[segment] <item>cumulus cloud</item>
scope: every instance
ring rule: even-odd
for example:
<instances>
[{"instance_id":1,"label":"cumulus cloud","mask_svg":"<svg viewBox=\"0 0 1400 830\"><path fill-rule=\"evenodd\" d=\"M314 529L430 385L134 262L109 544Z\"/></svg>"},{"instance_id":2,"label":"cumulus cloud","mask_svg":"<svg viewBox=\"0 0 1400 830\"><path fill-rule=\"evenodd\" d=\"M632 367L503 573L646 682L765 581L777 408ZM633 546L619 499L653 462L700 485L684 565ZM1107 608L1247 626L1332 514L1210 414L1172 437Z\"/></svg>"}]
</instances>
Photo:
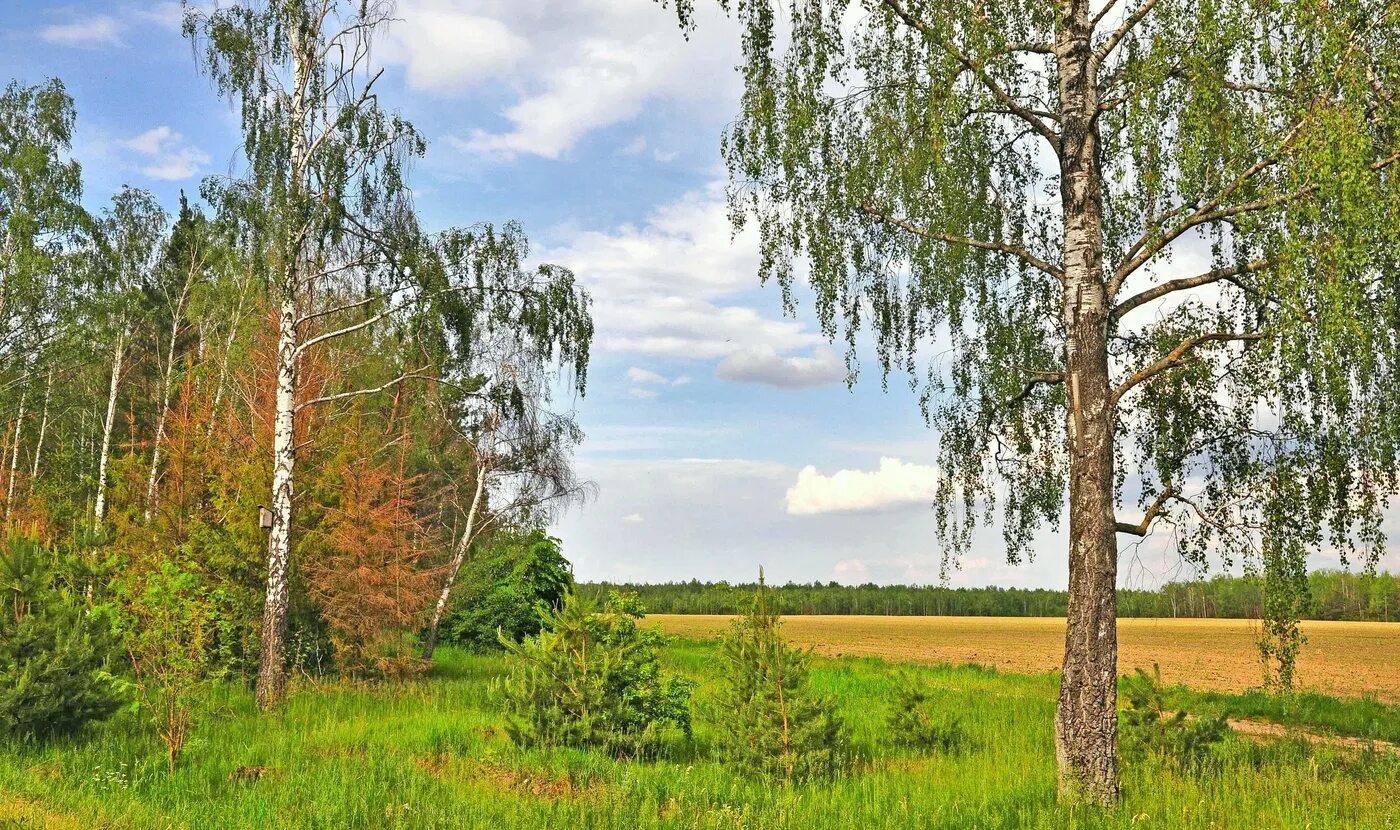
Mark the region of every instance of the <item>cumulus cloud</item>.
<instances>
[{"instance_id":1,"label":"cumulus cloud","mask_svg":"<svg viewBox=\"0 0 1400 830\"><path fill-rule=\"evenodd\" d=\"M793 515L810 515L838 512L868 512L915 504L926 504L931 501L936 481L936 469L931 466L903 462L896 458L880 458L878 469L869 471L842 469L829 476L819 472L815 466L809 465L799 472L795 483L787 490L785 502L787 513Z\"/></svg>"},{"instance_id":2,"label":"cumulus cloud","mask_svg":"<svg viewBox=\"0 0 1400 830\"><path fill-rule=\"evenodd\" d=\"M827 342L819 333L800 321L762 313L754 304L752 294L757 288L758 256L756 238L751 230L734 237L726 211L722 181L654 209L644 223L601 230L562 229L557 235L562 241L541 251L542 260L567 263L593 293L597 349L687 360L716 360L744 350L770 350L778 356L811 349Z\"/></svg>"},{"instance_id":3,"label":"cumulus cloud","mask_svg":"<svg viewBox=\"0 0 1400 830\"><path fill-rule=\"evenodd\" d=\"M632 513L622 517L622 522L626 524L640 524L644 522L644 517L639 513Z\"/></svg>"},{"instance_id":4,"label":"cumulus cloud","mask_svg":"<svg viewBox=\"0 0 1400 830\"><path fill-rule=\"evenodd\" d=\"M500 113L506 125L496 130L476 130L449 139L449 143L465 152L497 156L532 155L558 159L591 131L632 119L653 99L693 108L706 104L731 107L738 81L732 68L737 61L737 38L732 24L716 8L697 9L704 19L689 44L681 37L673 14L653 4L631 0L580 0L563 4L549 0L400 0L395 16L399 19L386 42L385 60L405 66L409 84L416 90L451 95L473 90L510 72L510 101Z\"/></svg>"},{"instance_id":5,"label":"cumulus cloud","mask_svg":"<svg viewBox=\"0 0 1400 830\"><path fill-rule=\"evenodd\" d=\"M644 400L648 400L656 398L658 393L653 389L638 387L633 387L628 389L628 395L635 399Z\"/></svg>"},{"instance_id":6,"label":"cumulus cloud","mask_svg":"<svg viewBox=\"0 0 1400 830\"><path fill-rule=\"evenodd\" d=\"M780 355L770 346L761 346L732 353L717 366L716 376L724 380L763 384L786 389L797 389L843 381L847 375L844 362L831 348L824 346L813 349L810 355Z\"/></svg>"},{"instance_id":7,"label":"cumulus cloud","mask_svg":"<svg viewBox=\"0 0 1400 830\"><path fill-rule=\"evenodd\" d=\"M122 22L109 15L96 15L88 17L77 18L67 23L49 25L40 29L40 37L47 42L67 46L90 47L121 44Z\"/></svg>"},{"instance_id":8,"label":"cumulus cloud","mask_svg":"<svg viewBox=\"0 0 1400 830\"><path fill-rule=\"evenodd\" d=\"M403 65L410 88L420 91L454 94L511 71L532 54L531 42L511 29L509 20L493 16L504 11L479 2L466 3L453 0L401 0L396 10L396 21L385 40L379 57L387 63Z\"/></svg>"},{"instance_id":9,"label":"cumulus cloud","mask_svg":"<svg viewBox=\"0 0 1400 830\"><path fill-rule=\"evenodd\" d=\"M126 148L146 158L142 171L145 175L158 180L177 181L193 177L210 161L210 157L201 150L186 143L183 136L168 126L161 125L122 142Z\"/></svg>"},{"instance_id":10,"label":"cumulus cloud","mask_svg":"<svg viewBox=\"0 0 1400 830\"><path fill-rule=\"evenodd\" d=\"M628 380L634 383L647 384L665 384L669 383L668 379L656 372L635 367L631 367L627 373Z\"/></svg>"}]
</instances>

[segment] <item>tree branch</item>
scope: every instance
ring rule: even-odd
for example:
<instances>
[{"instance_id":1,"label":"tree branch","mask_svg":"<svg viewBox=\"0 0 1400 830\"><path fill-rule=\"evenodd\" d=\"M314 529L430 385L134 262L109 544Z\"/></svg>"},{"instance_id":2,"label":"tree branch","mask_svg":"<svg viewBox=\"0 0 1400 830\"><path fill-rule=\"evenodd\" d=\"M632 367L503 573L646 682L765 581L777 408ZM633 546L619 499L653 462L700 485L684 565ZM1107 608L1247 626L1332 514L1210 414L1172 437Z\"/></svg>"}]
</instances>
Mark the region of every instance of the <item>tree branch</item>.
<instances>
[{"instance_id":1,"label":"tree branch","mask_svg":"<svg viewBox=\"0 0 1400 830\"><path fill-rule=\"evenodd\" d=\"M1244 264L1217 269L1194 276L1175 279L1152 287L1130 297L1115 306L1111 312L1111 318L1116 321L1137 307L1175 292L1186 290L1221 281L1226 281L1238 284L1237 278L1243 274L1256 272L1269 266L1269 261L1265 259L1258 259Z\"/></svg>"},{"instance_id":2,"label":"tree branch","mask_svg":"<svg viewBox=\"0 0 1400 830\"><path fill-rule=\"evenodd\" d=\"M1012 113L1026 122L1052 146L1058 156L1060 149L1059 135L1048 125L992 79L982 66L906 8L901 0L881 0L882 4L902 20L905 24L919 32L928 40L941 48L971 72L991 95L1006 106Z\"/></svg>"},{"instance_id":3,"label":"tree branch","mask_svg":"<svg viewBox=\"0 0 1400 830\"><path fill-rule=\"evenodd\" d=\"M1191 351L1201 345L1214 342L1251 341L1263 340L1265 332L1236 333L1232 332L1212 332L1187 338L1166 355L1149 366L1135 373L1114 391L1111 402L1115 405L1129 390L1159 374L1183 364Z\"/></svg>"},{"instance_id":4,"label":"tree branch","mask_svg":"<svg viewBox=\"0 0 1400 830\"><path fill-rule=\"evenodd\" d=\"M1145 0L1133 13L1131 13L1125 20L1109 37L1107 41L1095 52L1093 59L1095 65L1101 64L1141 20L1148 15L1160 0Z\"/></svg>"},{"instance_id":5,"label":"tree branch","mask_svg":"<svg viewBox=\"0 0 1400 830\"><path fill-rule=\"evenodd\" d=\"M1061 279L1063 275L1062 269L1036 256L1022 247L999 242L992 242L933 231L919 227L878 208L867 202L859 207L861 211L886 223L918 236L956 245L961 245L978 249L1008 254L1057 279Z\"/></svg>"},{"instance_id":6,"label":"tree branch","mask_svg":"<svg viewBox=\"0 0 1400 830\"><path fill-rule=\"evenodd\" d=\"M379 386L323 396L302 402L296 406L297 413L303 409L311 406L356 397L373 394L387 390L411 379L436 380L436 375L425 375L426 367L425 368L404 373L397 377Z\"/></svg>"},{"instance_id":7,"label":"tree branch","mask_svg":"<svg viewBox=\"0 0 1400 830\"><path fill-rule=\"evenodd\" d=\"M1168 485L1147 509L1142 520L1135 525L1120 521L1116 522L1115 528L1117 532L1145 537L1151 524L1160 514L1167 500L1175 496L1176 492L1173 486Z\"/></svg>"}]
</instances>

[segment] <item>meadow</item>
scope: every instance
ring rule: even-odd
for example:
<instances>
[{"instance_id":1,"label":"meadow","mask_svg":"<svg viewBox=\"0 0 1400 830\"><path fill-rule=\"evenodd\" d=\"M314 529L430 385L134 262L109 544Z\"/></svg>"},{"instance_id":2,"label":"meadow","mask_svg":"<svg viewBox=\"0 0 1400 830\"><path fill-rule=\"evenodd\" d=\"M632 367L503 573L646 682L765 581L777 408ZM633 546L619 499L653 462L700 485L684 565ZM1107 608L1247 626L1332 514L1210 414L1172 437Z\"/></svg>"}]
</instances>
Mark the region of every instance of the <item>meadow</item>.
<instances>
[{"instance_id":1,"label":"meadow","mask_svg":"<svg viewBox=\"0 0 1400 830\"><path fill-rule=\"evenodd\" d=\"M285 706L271 715L257 715L251 694L240 687L219 685L211 691L180 768L172 775L147 723L127 711L80 739L0 751L0 828L505 828L931 828L1400 828L1400 757L1389 750L1313 744L1299 737L1229 736L1204 768L1191 772L1152 758L1124 766L1124 803L1111 813L1057 806L1052 742L1055 675L1017 674L980 666L892 662L878 657L817 657L811 679L816 689L836 698L860 756L852 772L832 782L784 786L743 779L715 760L710 746L725 717L712 709L720 655L713 642L683 638L664 649L664 665L697 681L695 737L675 740L664 761L632 762L574 750L519 750L508 741L490 685L506 666L503 658L445 650L430 674L416 681L388 684L299 680ZM1296 727L1376 738L1393 736L1400 709L1371 701L1304 695L1283 703L1265 696L1198 692L1174 689L1174 699L1198 712L1247 712ZM911 678L936 691L938 710L958 719L968 736L961 750L921 752L893 748L885 723L893 691ZM800 638L804 622L794 618L788 632Z\"/></svg>"}]
</instances>

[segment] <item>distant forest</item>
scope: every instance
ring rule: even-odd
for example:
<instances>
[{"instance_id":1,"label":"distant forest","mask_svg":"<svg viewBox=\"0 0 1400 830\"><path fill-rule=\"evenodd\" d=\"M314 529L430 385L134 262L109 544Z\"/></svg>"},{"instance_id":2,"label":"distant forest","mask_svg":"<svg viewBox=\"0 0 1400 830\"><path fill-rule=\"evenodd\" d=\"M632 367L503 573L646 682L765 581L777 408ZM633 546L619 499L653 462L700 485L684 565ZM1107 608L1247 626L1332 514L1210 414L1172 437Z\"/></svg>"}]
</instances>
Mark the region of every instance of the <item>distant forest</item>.
<instances>
[{"instance_id":1,"label":"distant forest","mask_svg":"<svg viewBox=\"0 0 1400 830\"><path fill-rule=\"evenodd\" d=\"M807 614L997 616L1065 616L1067 593L1061 590L990 587L980 588L867 584L856 586L816 582L808 584L790 583L772 588L785 614ZM1221 575L1205 580L1171 582L1156 590L1119 589L1118 612L1120 617L1260 618L1263 602L1262 579ZM1400 578L1388 573L1362 574L1324 569L1309 575L1305 618L1327 620L1400 621ZM636 591L649 613L684 614L731 614L745 611L757 585L701 582L694 580L680 583L648 584L598 582L580 584L580 592L601 599L609 590Z\"/></svg>"}]
</instances>

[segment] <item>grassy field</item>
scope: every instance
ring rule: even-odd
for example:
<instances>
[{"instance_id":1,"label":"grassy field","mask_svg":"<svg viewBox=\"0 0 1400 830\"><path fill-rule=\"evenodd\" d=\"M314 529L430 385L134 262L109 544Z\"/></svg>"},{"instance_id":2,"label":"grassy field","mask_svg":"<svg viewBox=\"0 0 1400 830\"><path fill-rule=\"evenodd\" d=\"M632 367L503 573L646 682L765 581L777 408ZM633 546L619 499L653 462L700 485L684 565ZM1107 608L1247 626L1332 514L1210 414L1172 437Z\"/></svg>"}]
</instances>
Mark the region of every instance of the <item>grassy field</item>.
<instances>
[{"instance_id":1,"label":"grassy field","mask_svg":"<svg viewBox=\"0 0 1400 830\"><path fill-rule=\"evenodd\" d=\"M520 751L509 745L488 687L505 665L501 659L446 652L431 676L403 685L331 684L301 685L280 714L257 716L248 692L228 686L217 689L173 778L147 725L127 712L81 741L0 751L0 827L9 828L568 828L802 828L1240 828L1400 828L1400 756L1282 740L1227 739L1215 763L1200 774L1184 774L1154 761L1126 767L1123 807L1108 814L1062 808L1054 803L1053 675L1013 675L973 666L901 666L873 658L817 659L812 682L839 700L862 758L855 772L835 782L787 788L743 780L713 759L709 743L724 719L707 705L716 687L718 651L712 643L685 640L666 649L666 667L698 680L696 738L674 744L669 761L632 764L578 751ZM941 692L940 707L960 717L971 741L956 754L915 754L890 748L884 725L892 689L908 673ZM1400 709L1312 697L1312 708L1285 707L1285 716L1300 724L1350 720L1363 732L1400 720ZM1250 699L1216 694L1213 705L1248 708Z\"/></svg>"},{"instance_id":2,"label":"grassy field","mask_svg":"<svg viewBox=\"0 0 1400 830\"><path fill-rule=\"evenodd\" d=\"M1064 654L1064 620L1060 618L785 616L785 633L791 640L829 656L876 656L899 662L974 663L1013 672L1036 674L1059 670ZM1207 690L1237 692L1261 685L1262 673L1257 650L1258 622L1249 620L1195 619L1120 619L1119 623L1120 671L1124 674L1159 663L1164 680ZM1299 659L1299 687L1326 694L1347 697L1371 696L1383 701L1400 702L1400 623L1306 621L1302 624L1307 640ZM708 615L651 615L646 620L672 634L698 638L714 637L727 629L729 617Z\"/></svg>"}]
</instances>

